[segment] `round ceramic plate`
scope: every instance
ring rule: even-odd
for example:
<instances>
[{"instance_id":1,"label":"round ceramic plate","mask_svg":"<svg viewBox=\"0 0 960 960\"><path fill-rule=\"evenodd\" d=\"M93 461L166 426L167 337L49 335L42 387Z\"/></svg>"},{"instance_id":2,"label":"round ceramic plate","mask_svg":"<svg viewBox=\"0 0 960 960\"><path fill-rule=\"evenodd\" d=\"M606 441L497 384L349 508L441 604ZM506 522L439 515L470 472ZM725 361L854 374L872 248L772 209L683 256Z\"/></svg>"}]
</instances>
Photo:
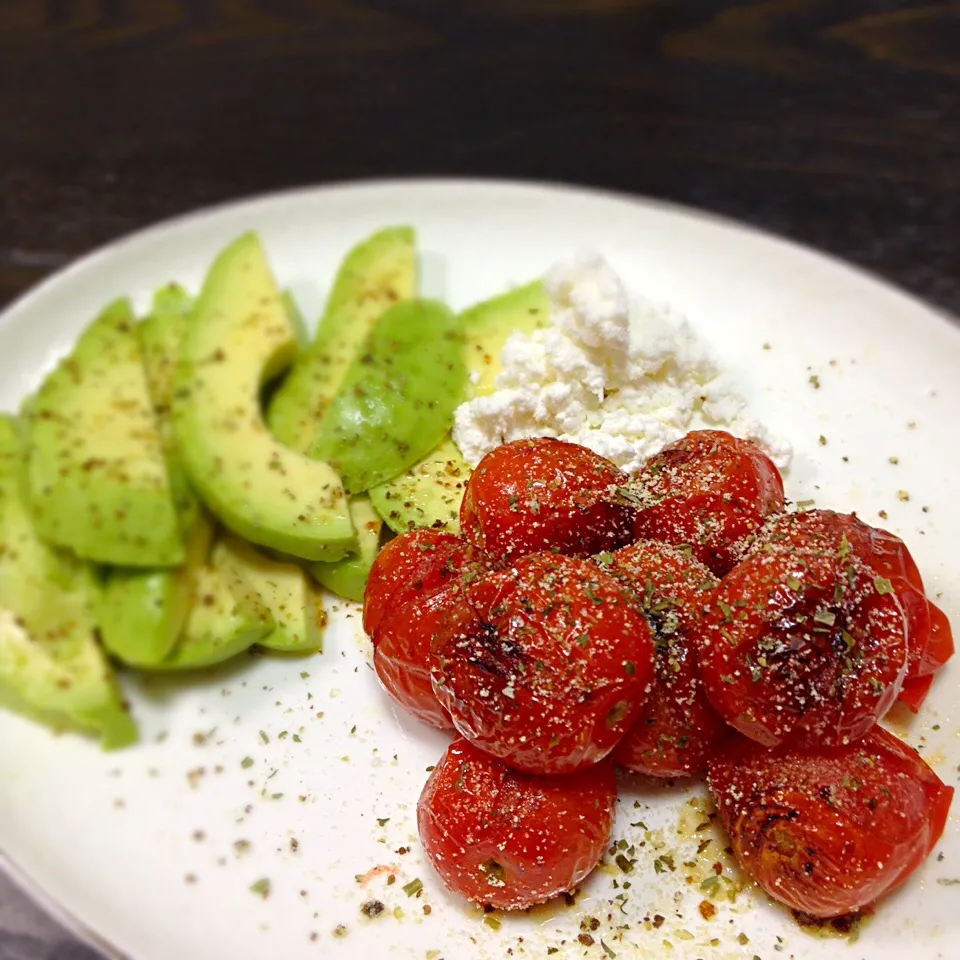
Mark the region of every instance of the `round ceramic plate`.
<instances>
[{"instance_id":1,"label":"round ceramic plate","mask_svg":"<svg viewBox=\"0 0 960 960\"><path fill-rule=\"evenodd\" d=\"M140 746L108 756L91 743L0 714L0 848L14 874L110 951L137 959L385 956L419 958L670 955L677 957L955 957L960 930L960 835L954 815L936 854L858 930L857 946L801 930L789 914L749 888L701 912L702 884L718 861L733 875L710 828L702 784L668 788L623 781L616 835L630 847L630 874L611 862L595 872L573 903L553 903L528 915L487 917L446 892L420 852L414 819L417 797L447 738L396 712L376 683L356 607L338 604L323 654L306 659L242 658L217 672L163 683L123 677L143 737ZM674 303L715 350L761 419L796 446L787 495L882 520L909 543L932 592L956 621L960 606L957 412L960 408L960 329L918 302L834 261L741 227L659 204L572 189L476 182L398 182L311 189L218 208L135 235L77 263L19 301L1 318L0 407L12 411L102 305L122 293L145 305L152 288L174 278L196 289L215 251L245 229L259 230L281 283L291 288L308 316L317 316L339 260L351 244L387 223L411 223L418 230L425 293L461 307L539 275L554 261L584 247L604 253L634 291ZM944 670L920 719L894 723L949 783L957 783L960 756L960 667ZM373 899L385 908L371 919L360 908Z\"/></svg>"}]
</instances>

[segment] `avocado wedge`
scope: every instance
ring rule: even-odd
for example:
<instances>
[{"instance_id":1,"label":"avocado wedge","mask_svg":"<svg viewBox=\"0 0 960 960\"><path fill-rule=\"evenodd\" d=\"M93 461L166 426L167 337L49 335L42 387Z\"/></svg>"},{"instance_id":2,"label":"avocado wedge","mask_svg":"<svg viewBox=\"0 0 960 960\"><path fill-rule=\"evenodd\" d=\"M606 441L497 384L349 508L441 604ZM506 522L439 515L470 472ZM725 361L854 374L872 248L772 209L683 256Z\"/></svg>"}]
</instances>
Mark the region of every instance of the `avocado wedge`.
<instances>
[{"instance_id":1,"label":"avocado wedge","mask_svg":"<svg viewBox=\"0 0 960 960\"><path fill-rule=\"evenodd\" d=\"M307 451L313 443L319 423L375 323L389 306L414 297L417 281L415 235L411 227L399 226L378 231L350 251L339 268L313 343L298 359L270 403L267 419L270 429L283 444L302 452Z\"/></svg>"},{"instance_id":2,"label":"avocado wedge","mask_svg":"<svg viewBox=\"0 0 960 960\"><path fill-rule=\"evenodd\" d=\"M186 290L175 284L170 284L155 291L150 313L136 326L149 392L153 404L162 447L166 460L170 485L184 535L188 535L200 507L176 448L171 415L176 373L180 350L188 324L193 302Z\"/></svg>"},{"instance_id":3,"label":"avocado wedge","mask_svg":"<svg viewBox=\"0 0 960 960\"><path fill-rule=\"evenodd\" d=\"M104 749L119 748L136 742L136 728L125 708L108 664L97 642L94 610L97 588L94 571L89 564L40 540L35 531L22 493L26 465L25 450L16 421L0 415L0 704L57 728L81 730L98 734Z\"/></svg>"},{"instance_id":4,"label":"avocado wedge","mask_svg":"<svg viewBox=\"0 0 960 960\"><path fill-rule=\"evenodd\" d=\"M212 542L213 524L194 494L175 443L171 415L175 377L180 349L193 303L186 291L175 285L168 285L155 292L150 313L137 327L146 374L186 548L185 562L178 567L150 569L123 567L107 568L104 572L98 614L103 645L113 655L127 664L149 667L165 659L176 643L185 625L194 592L196 569L206 563Z\"/></svg>"},{"instance_id":5,"label":"avocado wedge","mask_svg":"<svg viewBox=\"0 0 960 960\"><path fill-rule=\"evenodd\" d=\"M393 305L376 323L361 354L354 359L320 423L309 455L329 463L340 473L345 489L352 494L359 493L400 473L436 446L452 425L453 411L463 398L467 382L461 324L445 305L431 300L412 300Z\"/></svg>"},{"instance_id":6,"label":"avocado wedge","mask_svg":"<svg viewBox=\"0 0 960 960\"><path fill-rule=\"evenodd\" d=\"M459 535L459 512L465 486L472 472L451 438L447 437L425 457L402 474L386 483L371 488L369 492L370 501L375 511L393 532L400 533L417 528L428 527Z\"/></svg>"},{"instance_id":7,"label":"avocado wedge","mask_svg":"<svg viewBox=\"0 0 960 960\"><path fill-rule=\"evenodd\" d=\"M122 298L110 304L80 337L71 354L54 369L27 405L29 432L28 487L33 519L39 535L50 543L72 549L78 556L103 563L146 567L177 565L185 555L160 436L150 398L130 302Z\"/></svg>"},{"instance_id":8,"label":"avocado wedge","mask_svg":"<svg viewBox=\"0 0 960 960\"><path fill-rule=\"evenodd\" d=\"M530 333L548 323L551 303L541 281L537 280L472 306L460 314L465 340L465 362L471 378L474 397L492 392L496 377L500 370L500 357L504 344L513 333Z\"/></svg>"},{"instance_id":9,"label":"avocado wedge","mask_svg":"<svg viewBox=\"0 0 960 960\"><path fill-rule=\"evenodd\" d=\"M104 572L97 612L103 646L116 658L132 666L152 667L165 660L178 641L185 627L198 591L198 571L207 563L213 538L214 526L205 511L199 510L187 537L187 549L185 563L177 568L161 568L153 570L130 568L110 568Z\"/></svg>"},{"instance_id":10,"label":"avocado wedge","mask_svg":"<svg viewBox=\"0 0 960 960\"><path fill-rule=\"evenodd\" d=\"M273 618L256 591L233 570L218 544L214 548L208 563L196 571L194 596L183 632L168 657L150 669L161 671L192 670L212 666L226 661L242 653L271 633L276 628Z\"/></svg>"},{"instance_id":11,"label":"avocado wedge","mask_svg":"<svg viewBox=\"0 0 960 960\"><path fill-rule=\"evenodd\" d=\"M351 499L349 506L351 517L358 534L358 550L356 554L332 563L317 562L309 565L309 571L318 583L338 596L359 602L363 600L366 583L373 563L379 550L383 522L373 507L370 498L364 495L359 495Z\"/></svg>"},{"instance_id":12,"label":"avocado wedge","mask_svg":"<svg viewBox=\"0 0 960 960\"><path fill-rule=\"evenodd\" d=\"M189 477L204 503L225 526L253 543L307 560L337 560L356 548L357 542L340 477L328 463L308 458L284 445L267 431L260 412L260 387L290 365L298 351L297 337L257 236L249 232L232 243L217 257L208 274L183 340L174 400L174 424L177 443Z\"/></svg>"},{"instance_id":13,"label":"avocado wedge","mask_svg":"<svg viewBox=\"0 0 960 960\"><path fill-rule=\"evenodd\" d=\"M291 562L284 562L266 556L248 543L226 534L216 546L216 554L223 568L254 592L275 621L273 630L258 641L259 646L279 652L316 652L322 649L322 639L327 619L321 596L303 567Z\"/></svg>"},{"instance_id":14,"label":"avocado wedge","mask_svg":"<svg viewBox=\"0 0 960 960\"><path fill-rule=\"evenodd\" d=\"M418 281L414 232L409 227L394 227L379 231L352 249L341 264L312 346L297 361L268 408L268 425L281 442L304 453L311 448L319 425L352 363L364 348L367 335L385 311L394 304L414 297ZM310 572L319 584L347 599L361 600L369 570L378 550L382 523L363 494L350 498L349 512L358 537L358 550L340 560L310 564Z\"/></svg>"}]
</instances>

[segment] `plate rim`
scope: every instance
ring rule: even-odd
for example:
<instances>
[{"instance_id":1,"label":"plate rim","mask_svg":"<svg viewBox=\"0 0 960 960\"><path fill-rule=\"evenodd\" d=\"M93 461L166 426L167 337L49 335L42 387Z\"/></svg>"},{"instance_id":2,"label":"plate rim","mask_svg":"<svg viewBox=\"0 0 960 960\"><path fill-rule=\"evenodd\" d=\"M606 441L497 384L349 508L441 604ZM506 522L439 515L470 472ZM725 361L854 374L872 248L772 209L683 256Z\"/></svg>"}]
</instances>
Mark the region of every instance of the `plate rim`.
<instances>
[{"instance_id":1,"label":"plate rim","mask_svg":"<svg viewBox=\"0 0 960 960\"><path fill-rule=\"evenodd\" d=\"M50 289L114 256L124 249L180 229L189 229L193 223L230 212L292 202L313 195L391 191L403 186L425 192L433 190L460 191L486 190L576 197L646 208L694 222L705 222L722 229L752 236L755 240L770 243L832 269L841 271L868 283L935 318L960 336L960 316L889 280L880 274L843 257L751 223L695 206L642 194L557 180L509 178L411 175L411 176L356 178L291 186L278 190L266 190L243 195L179 213L128 231L72 259L19 294L0 310L0 327Z\"/></svg>"},{"instance_id":2,"label":"plate rim","mask_svg":"<svg viewBox=\"0 0 960 960\"><path fill-rule=\"evenodd\" d=\"M196 225L225 214L249 211L253 220L264 207L291 205L311 197L386 192L406 188L426 194L436 191L467 193L480 191L538 195L548 202L552 198L592 200L649 210L686 221L705 223L779 248L786 254L803 257L818 266L866 283L914 312L919 311L960 339L960 315L929 301L859 264L763 227L691 205L635 193L568 182L537 179L414 175L410 176L357 178L291 186L280 190L267 190L226 199L164 218L126 232L74 258L15 296L0 312L0 331L20 312L28 310L51 291L90 270L101 268L126 249L181 231L189 231ZM110 960L136 960L71 913L70 909L52 896L0 847L0 868L16 887L69 932Z\"/></svg>"},{"instance_id":3,"label":"plate rim","mask_svg":"<svg viewBox=\"0 0 960 960\"><path fill-rule=\"evenodd\" d=\"M124 952L107 938L94 930L82 921L66 906L53 897L0 847L0 870L4 875L21 893L65 930L81 942L102 954L105 960L136 960L129 954Z\"/></svg>"}]
</instances>

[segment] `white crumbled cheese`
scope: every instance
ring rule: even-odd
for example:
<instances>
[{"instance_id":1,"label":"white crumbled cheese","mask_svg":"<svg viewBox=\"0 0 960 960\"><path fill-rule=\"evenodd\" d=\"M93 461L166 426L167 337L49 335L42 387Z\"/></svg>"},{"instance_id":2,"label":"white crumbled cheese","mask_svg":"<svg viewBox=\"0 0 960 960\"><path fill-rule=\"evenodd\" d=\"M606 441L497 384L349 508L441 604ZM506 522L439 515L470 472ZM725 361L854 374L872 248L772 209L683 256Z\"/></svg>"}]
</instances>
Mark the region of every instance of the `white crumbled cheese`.
<instances>
[{"instance_id":1,"label":"white crumbled cheese","mask_svg":"<svg viewBox=\"0 0 960 960\"><path fill-rule=\"evenodd\" d=\"M474 467L484 455L502 443L528 437L547 436L578 443L613 461L628 473L636 472L647 458L694 428L717 427L757 442L781 469L792 460L792 447L746 413L744 400L720 371L708 349L697 340L687 320L668 306L628 295L622 280L598 254L583 253L552 268L543 281L552 303L549 325L532 333L514 333L506 340L493 392L466 402L456 410L452 437L466 460Z\"/></svg>"}]
</instances>

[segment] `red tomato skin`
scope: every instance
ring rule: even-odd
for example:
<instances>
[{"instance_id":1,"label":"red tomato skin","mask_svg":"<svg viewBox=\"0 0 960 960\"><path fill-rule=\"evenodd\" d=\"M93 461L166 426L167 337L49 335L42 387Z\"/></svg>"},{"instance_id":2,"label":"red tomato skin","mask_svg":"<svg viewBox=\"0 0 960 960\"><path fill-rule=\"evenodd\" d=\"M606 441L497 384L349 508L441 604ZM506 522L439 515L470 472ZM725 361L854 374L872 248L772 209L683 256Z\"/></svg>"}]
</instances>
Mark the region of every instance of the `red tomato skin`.
<instances>
[{"instance_id":1,"label":"red tomato skin","mask_svg":"<svg viewBox=\"0 0 960 960\"><path fill-rule=\"evenodd\" d=\"M918 713L930 692L936 673L954 654L954 645L951 626L944 612L934 603L927 601L929 622L930 626L927 644L917 656L909 662L907 675L898 698L912 713Z\"/></svg>"},{"instance_id":2,"label":"red tomato skin","mask_svg":"<svg viewBox=\"0 0 960 960\"><path fill-rule=\"evenodd\" d=\"M743 738L731 738L710 762L707 781L716 799L722 824L731 837L734 853L745 870L771 897L802 913L821 918L841 916L864 908L903 882L929 854L944 830L954 789L945 785L914 750L878 726L853 746L804 748L785 746L770 750Z\"/></svg>"},{"instance_id":3,"label":"red tomato skin","mask_svg":"<svg viewBox=\"0 0 960 960\"><path fill-rule=\"evenodd\" d=\"M450 534L432 530L418 530L402 534L386 544L375 559L365 593L364 628L370 633L374 649L374 668L383 687L394 700L420 720L443 729L452 729L452 722L434 694L430 679L431 644L434 633L445 620L446 612L458 596L461 575L477 575L495 568L493 560L471 545Z\"/></svg>"},{"instance_id":4,"label":"red tomato skin","mask_svg":"<svg viewBox=\"0 0 960 960\"><path fill-rule=\"evenodd\" d=\"M954 654L954 644L951 625L945 613L934 602L929 602L930 634L928 643L922 652L921 661L917 671L918 676L930 675L940 669Z\"/></svg>"},{"instance_id":5,"label":"red tomato skin","mask_svg":"<svg viewBox=\"0 0 960 960\"><path fill-rule=\"evenodd\" d=\"M595 868L610 840L616 804L616 785L612 766L607 760L581 772L559 777L532 776L517 772L458 737L432 772L419 799L417 814L419 833L424 852L448 889L474 902L505 910L523 909L575 888Z\"/></svg>"},{"instance_id":6,"label":"red tomato skin","mask_svg":"<svg viewBox=\"0 0 960 960\"><path fill-rule=\"evenodd\" d=\"M467 484L460 512L461 533L469 541L496 556L512 560L531 553L549 550L572 556L586 557L630 542L635 511L617 500L617 490L627 482L627 476L608 460L579 445L549 438L518 440L498 447L481 460Z\"/></svg>"},{"instance_id":7,"label":"red tomato skin","mask_svg":"<svg viewBox=\"0 0 960 960\"><path fill-rule=\"evenodd\" d=\"M436 633L444 628L450 607L458 603L460 595L457 585L451 585L423 599L407 604L387 616L380 622L373 638L374 645L373 662L375 671L384 690L409 713L421 721L441 729L453 730L453 724L447 711L438 700L431 683L432 641Z\"/></svg>"},{"instance_id":8,"label":"red tomato skin","mask_svg":"<svg viewBox=\"0 0 960 960\"><path fill-rule=\"evenodd\" d=\"M666 544L642 541L594 560L623 584L631 601L649 622L655 643L654 684L634 724L611 754L615 763L630 771L656 777L685 777L701 772L716 743L726 734L728 727L712 707L704 691L697 660L701 614L718 582L704 565Z\"/></svg>"},{"instance_id":9,"label":"red tomato skin","mask_svg":"<svg viewBox=\"0 0 960 960\"><path fill-rule=\"evenodd\" d=\"M935 677L934 673L921 677L907 678L904 682L897 700L914 714L918 714L923 704L926 700L932 687Z\"/></svg>"},{"instance_id":10,"label":"red tomato skin","mask_svg":"<svg viewBox=\"0 0 960 960\"><path fill-rule=\"evenodd\" d=\"M721 582L705 615L700 664L707 695L726 722L748 737L769 747L799 737L827 745L851 742L865 735L894 702L906 674L907 630L902 607L893 591L879 592L874 571L859 559L848 542L845 547L812 535L809 521L796 522L798 515L778 517L737 566Z\"/></svg>"},{"instance_id":11,"label":"red tomato skin","mask_svg":"<svg viewBox=\"0 0 960 960\"><path fill-rule=\"evenodd\" d=\"M911 679L928 675L939 669L954 652L949 624L941 611L927 600L920 572L909 550L901 539L886 530L869 526L854 515L833 514L833 521L848 539L859 556L873 568L879 577L888 579L903 607L907 619L909 651L907 678ZM820 515L827 516L829 511L816 511Z\"/></svg>"},{"instance_id":12,"label":"red tomato skin","mask_svg":"<svg viewBox=\"0 0 960 960\"><path fill-rule=\"evenodd\" d=\"M375 558L366 584L363 609L363 629L371 637L383 618L415 597L424 598L444 588L455 579L458 572L474 562L488 567L494 562L467 542L449 533L428 529L421 529L403 533L386 543Z\"/></svg>"},{"instance_id":13,"label":"red tomato skin","mask_svg":"<svg viewBox=\"0 0 960 960\"><path fill-rule=\"evenodd\" d=\"M767 517L783 511L785 502L782 478L773 462L752 442L739 439L722 430L692 431L648 460L629 488L638 509L634 530L637 539L652 539L690 547L694 556L718 576L723 576L736 563L736 544L757 530Z\"/></svg>"},{"instance_id":14,"label":"red tomato skin","mask_svg":"<svg viewBox=\"0 0 960 960\"><path fill-rule=\"evenodd\" d=\"M888 531L870 526L853 514L842 514L826 510L812 510L792 515L790 521L773 521L775 526L787 523L794 529L802 528L824 543L840 545L844 538L854 553L875 572L876 576L888 580L904 611L907 620L908 650L907 680L936 672L953 655L953 642L949 623L943 612L927 599L919 570L909 550L901 539ZM762 540L766 535L766 529L759 532L757 540Z\"/></svg>"},{"instance_id":15,"label":"red tomato skin","mask_svg":"<svg viewBox=\"0 0 960 960\"><path fill-rule=\"evenodd\" d=\"M541 774L569 773L586 768L605 757L632 725L653 679L653 645L647 621L624 599L619 583L588 561L547 552L521 558L512 568L483 576L465 586L462 601L451 610L448 623L436 646L432 677L434 689L458 731L470 742L518 770Z\"/></svg>"}]
</instances>

